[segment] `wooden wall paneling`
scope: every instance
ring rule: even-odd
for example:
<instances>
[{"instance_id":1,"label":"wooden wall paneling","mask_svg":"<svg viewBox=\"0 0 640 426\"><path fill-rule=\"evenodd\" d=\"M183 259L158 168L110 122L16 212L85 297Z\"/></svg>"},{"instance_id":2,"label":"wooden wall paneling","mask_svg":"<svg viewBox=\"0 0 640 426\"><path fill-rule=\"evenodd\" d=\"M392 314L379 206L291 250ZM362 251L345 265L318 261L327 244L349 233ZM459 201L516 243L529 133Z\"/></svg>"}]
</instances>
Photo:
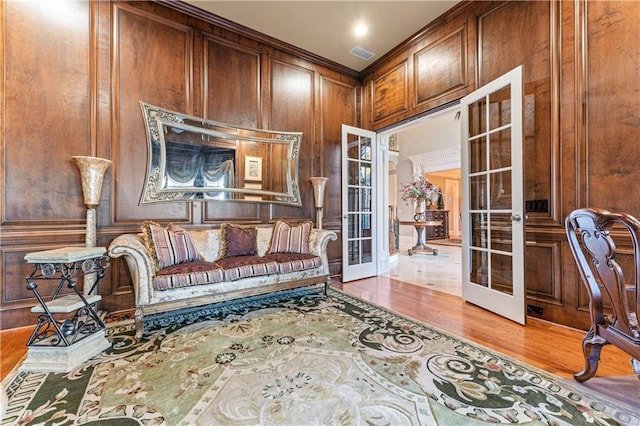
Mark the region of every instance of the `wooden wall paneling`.
<instances>
[{"instance_id":1,"label":"wooden wall paneling","mask_svg":"<svg viewBox=\"0 0 640 426\"><path fill-rule=\"evenodd\" d=\"M560 305L563 304L562 283L560 274L562 261L561 252L562 241L545 241L542 236L534 241L527 242L525 249L525 258L532 260L525 262L525 273L527 285L527 301L533 303L538 302L551 303Z\"/></svg>"},{"instance_id":2,"label":"wooden wall paneling","mask_svg":"<svg viewBox=\"0 0 640 426\"><path fill-rule=\"evenodd\" d=\"M2 304L0 310L1 319L0 324L0 329L6 329L15 327L25 324L36 324L36 316L30 312L30 309L37 304L37 302L31 291L26 289L26 278L32 271L32 265L27 264L24 260L25 254L29 252L43 250L42 245L38 244L37 246L31 246L11 247L3 246L0 250L0 258L2 269L2 287L0 287L0 295Z\"/></svg>"},{"instance_id":3,"label":"wooden wall paneling","mask_svg":"<svg viewBox=\"0 0 640 426\"><path fill-rule=\"evenodd\" d=\"M257 128L262 127L260 106L261 102L260 91L260 81L261 59L260 52L228 41L212 35L203 34L203 86L204 117L210 119L244 127Z\"/></svg>"},{"instance_id":4,"label":"wooden wall paneling","mask_svg":"<svg viewBox=\"0 0 640 426\"><path fill-rule=\"evenodd\" d=\"M342 171L341 166L342 124L357 126L357 119L356 100L358 91L355 85L348 83L344 83L322 75L320 80L321 102L319 109L321 114L319 127L321 131L320 140L317 150L314 150L314 156L319 163L315 176L324 176L330 178L326 185L323 215L325 227L332 229L340 229L342 224L341 213L341 194L342 184L341 179Z\"/></svg>"},{"instance_id":5,"label":"wooden wall paneling","mask_svg":"<svg viewBox=\"0 0 640 426\"><path fill-rule=\"evenodd\" d=\"M587 331L590 323L588 310L580 308L579 300L583 291L579 276L573 260L573 256L565 240L552 241L547 233L541 232L535 244L543 248L536 255L547 249L547 255L542 255L551 263L547 263L542 259L537 259L534 263L538 265L539 270L531 273L536 275L534 280L525 275L527 282L527 294L526 303L543 309L542 315L529 311L529 315L549 321ZM535 267L526 261L527 273ZM547 284L545 275L551 275L552 282ZM530 252L527 245L527 260ZM530 285L534 285L534 290L530 291ZM568 262L566 267L562 266L565 262ZM544 294L549 290L552 294Z\"/></svg>"},{"instance_id":6,"label":"wooden wall paneling","mask_svg":"<svg viewBox=\"0 0 640 426\"><path fill-rule=\"evenodd\" d=\"M2 3L4 10L2 47L3 51L2 112L2 223L3 227L14 225L73 224L84 223L85 212L78 170L71 155L90 155L92 151L90 124L90 61L91 41L90 36L90 2L67 2L55 6L51 3L6 1Z\"/></svg>"},{"instance_id":7,"label":"wooden wall paneling","mask_svg":"<svg viewBox=\"0 0 640 426\"><path fill-rule=\"evenodd\" d=\"M410 98L409 66L408 59L404 59L390 67L387 71L375 77L370 81L371 111L371 123L375 125L398 116L403 113L407 112L412 102Z\"/></svg>"},{"instance_id":8,"label":"wooden wall paneling","mask_svg":"<svg viewBox=\"0 0 640 426\"><path fill-rule=\"evenodd\" d=\"M584 133L585 129L584 94L584 48L583 26L584 20L580 18L581 11L580 2L562 2L562 32L561 71L562 75L561 100L561 129L562 203L562 216L565 217L577 207L583 205L585 186L580 183L585 181ZM576 266L572 266L577 274Z\"/></svg>"},{"instance_id":9,"label":"wooden wall paneling","mask_svg":"<svg viewBox=\"0 0 640 426\"><path fill-rule=\"evenodd\" d=\"M261 112L261 88L262 60L260 51L214 34L203 33L202 70L202 99L205 118L246 127L262 128ZM262 221L264 208L261 204L245 203L210 202L201 204L203 211L203 222L208 223L236 222L255 223ZM239 158L238 173L242 177L244 163Z\"/></svg>"},{"instance_id":10,"label":"wooden wall paneling","mask_svg":"<svg viewBox=\"0 0 640 426\"><path fill-rule=\"evenodd\" d=\"M138 205L143 182L146 174L147 150L146 134L139 101L143 101L171 110L193 114L192 95L193 86L192 77L194 37L192 27L126 4L113 3L114 30L112 43L113 57L113 152L115 157L112 172L115 176L114 201L114 223L139 223L148 219L160 219L177 222L190 222L192 213L190 203L165 203Z\"/></svg>"},{"instance_id":11,"label":"wooden wall paneling","mask_svg":"<svg viewBox=\"0 0 640 426\"><path fill-rule=\"evenodd\" d=\"M313 154L314 160L314 176L322 176L329 177L325 190L323 217L323 228L335 231L338 236L338 240L329 244L328 253L330 272L332 276L341 275L342 271L342 184L341 180L342 172L341 168L342 124L353 126L358 126L358 111L357 107L359 90L355 82L344 82L328 76L321 75L319 84L320 88L319 110L320 114L319 123L319 133ZM313 197L309 200L313 203Z\"/></svg>"},{"instance_id":12,"label":"wooden wall paneling","mask_svg":"<svg viewBox=\"0 0 640 426\"><path fill-rule=\"evenodd\" d=\"M586 39L584 89L586 114L585 149L587 182L581 182L587 189L585 205L605 208L614 211L622 211L640 217L640 197L634 195L640 179L640 169L637 162L640 157L640 118L638 111L640 95L640 33L637 28L640 15L640 2L608 1L606 2L584 2L584 13L581 17L587 30ZM623 188L630 188L634 194L630 196Z\"/></svg>"},{"instance_id":13,"label":"wooden wall paneling","mask_svg":"<svg viewBox=\"0 0 640 426\"><path fill-rule=\"evenodd\" d=\"M559 78L558 66L559 60L557 48L558 40L550 37L557 37L559 2L506 2L482 13L478 18L478 86L484 85L519 65L523 65L523 73L525 102L524 107L525 111L524 122L525 127L524 152L525 200L548 200L549 212L528 212L531 222L539 223L545 220L548 225L560 225L560 220L551 221L553 209L557 204L555 197L559 173L558 161L559 149L559 96L557 90Z\"/></svg>"},{"instance_id":14,"label":"wooden wall paneling","mask_svg":"<svg viewBox=\"0 0 640 426\"><path fill-rule=\"evenodd\" d=\"M99 283L98 293L102 295L102 300L99 305L100 309L105 311L112 312L133 308L135 306L134 291L131 274L126 262L121 258L117 259L111 259L110 266L104 280ZM108 244L103 245L108 246Z\"/></svg>"},{"instance_id":15,"label":"wooden wall paneling","mask_svg":"<svg viewBox=\"0 0 640 426\"><path fill-rule=\"evenodd\" d=\"M214 224L218 225L227 222L250 224L251 223L262 223L266 221L267 217L263 210L266 205L260 203L242 202L210 202L206 203L194 203L194 216L198 216L197 212L202 208L203 223L208 224Z\"/></svg>"},{"instance_id":16,"label":"wooden wall paneling","mask_svg":"<svg viewBox=\"0 0 640 426\"><path fill-rule=\"evenodd\" d=\"M96 155L91 125L92 111L91 97L92 5L86 2L71 2L61 5L5 1L0 4L2 80L0 87L1 111L1 147L0 244L0 329L35 323L36 319L29 309L37 303L31 291L26 290L26 277L33 268L24 261L25 253L84 243L85 214L79 170L71 158L75 155Z\"/></svg>"},{"instance_id":17,"label":"wooden wall paneling","mask_svg":"<svg viewBox=\"0 0 640 426\"><path fill-rule=\"evenodd\" d=\"M588 306L588 298L577 269L563 230L556 230L552 233L543 228L527 233L525 276L527 292L527 303L543 308L544 312L542 316L534 315L549 321L585 330L589 329L590 321Z\"/></svg>"},{"instance_id":18,"label":"wooden wall paneling","mask_svg":"<svg viewBox=\"0 0 640 426\"><path fill-rule=\"evenodd\" d=\"M349 87L350 97L334 109L349 112L346 118L331 112L330 126L353 120L359 81L351 74L297 57L264 40L175 10L171 5L160 2L72 2L49 10L47 1L31 3L2 2L3 122L2 224L0 255L2 259L1 307L3 327L33 323L29 308L35 303L22 294L28 266L23 259L26 252L66 245L83 245L85 213L77 169L69 157L80 154L97 155L113 160L104 183L98 214L98 244L106 247L115 236L125 232L138 232L141 221L182 222L199 227L217 225L222 221L265 222L276 216L313 217L309 178L325 148L333 154L340 145L322 144L317 153L316 138L320 71ZM147 158L147 144L139 100L195 115L224 114L222 120L285 130L303 130L304 136L300 181L307 184L303 209L252 203L166 203L138 206ZM100 286L103 309L115 310L133 307L132 281L125 263L115 259ZM229 70L230 77L223 83L220 69L205 75L211 61ZM18 121L27 109L42 122ZM245 84L249 74L254 81L253 88Z\"/></svg>"},{"instance_id":19,"label":"wooden wall paneling","mask_svg":"<svg viewBox=\"0 0 640 426\"><path fill-rule=\"evenodd\" d=\"M286 58L277 58L269 56L269 82L268 129L297 132L304 132L299 150L299 163L298 167L300 191L302 207L297 207L275 204L271 208L271 219L282 217L303 217L312 218L312 193L309 179L312 169L313 149L315 137L314 107L315 97L315 74L314 70L286 60ZM263 163L263 169L271 166Z\"/></svg>"},{"instance_id":20,"label":"wooden wall paneling","mask_svg":"<svg viewBox=\"0 0 640 426\"><path fill-rule=\"evenodd\" d=\"M3 2L2 169L1 298L2 323L32 320L24 286L25 252L83 243L85 213L77 170L69 157L80 154L100 155L115 161L106 178L99 214L99 244L106 245L120 232L136 232L142 219L215 226L222 221L265 222L277 216L314 217L310 175L329 176L324 227L340 232L340 124L345 122L374 129L385 127L444 103L449 95L427 99L435 90L416 77L414 63L434 44L466 25L467 41L468 81L468 91L523 62L525 69L527 117L535 123L527 129L525 198L550 199L550 213L528 213L527 236L536 255L554 263L545 270L527 262L528 301L544 304L545 319L580 327L587 301L570 254L564 242L562 216L578 206L597 205L640 215L638 200L615 188L635 188L638 129L637 113L639 45L634 20L640 9L638 2L566 2L490 2L469 2L400 46L362 75L363 93L356 76L315 62L267 40L196 15L177 11L172 5L159 2L70 2L63 19L51 20L61 5L49 12L48 2ZM231 120L257 121L257 127L304 131L300 179L303 209L247 203L165 203L152 206L137 206L146 160L146 137L138 103L141 99L161 106L194 114L221 114ZM103 296L109 309L132 307L132 298L127 266L115 261ZM341 273L339 241L329 246L331 274ZM243 74L238 79L207 70L211 62ZM237 87L237 81L255 75L257 87ZM25 110L41 121L19 122ZM385 81L395 70L398 86ZM92 27L97 16L99 31ZM395 68L405 63L402 74Z\"/></svg>"},{"instance_id":21,"label":"wooden wall paneling","mask_svg":"<svg viewBox=\"0 0 640 426\"><path fill-rule=\"evenodd\" d=\"M596 206L639 215L637 197L629 197L622 188L635 188L639 171L631 164L638 153L637 144L628 142L639 140L640 127L637 113L640 85L637 78L629 78L638 75L637 65L640 61L640 42L634 23L640 11L640 5L634 1L590 2L578 0L574 2L562 2L562 109L562 216L579 207ZM563 289L565 293L565 309L555 318L557 322L581 328L588 327L588 298L567 243L563 247Z\"/></svg>"},{"instance_id":22,"label":"wooden wall paneling","mask_svg":"<svg viewBox=\"0 0 640 426\"><path fill-rule=\"evenodd\" d=\"M476 26L474 11L487 8L487 2L468 2L463 2L428 25L419 33L402 43L362 72L363 86L367 88L362 107L365 127L377 130L394 125L401 121L417 116L437 107L456 101L475 88ZM373 89L375 81L383 77L403 59L410 71L403 82L407 85L407 105L405 111L400 111L399 105L395 105L397 110L390 113L384 110L376 112L381 103L380 96L387 96L386 92L376 93Z\"/></svg>"},{"instance_id":23,"label":"wooden wall paneling","mask_svg":"<svg viewBox=\"0 0 640 426\"><path fill-rule=\"evenodd\" d=\"M110 265L106 272L105 277L98 283L97 293L102 296L102 300L98 306L102 310L110 312L126 309L131 309L134 305L134 292L130 272L125 260L122 258L111 258ZM132 229L122 230L118 230L113 234L99 236L97 243L98 246L107 247L116 236L126 232L140 232L139 226L136 226Z\"/></svg>"},{"instance_id":24,"label":"wooden wall paneling","mask_svg":"<svg viewBox=\"0 0 640 426\"><path fill-rule=\"evenodd\" d=\"M562 219L578 205L583 196L578 189L583 178L577 173L585 167L578 165L583 162L582 145L577 141L585 139L580 135L584 126L577 124L583 121L582 94L580 81L582 74L582 42L581 29L582 21L578 17L578 6L580 2L560 2L560 20L562 24L560 32L560 73L562 77L560 89L560 134L561 148L559 162L561 166L559 200L561 204L560 215ZM563 310L555 316L557 322L568 325L576 318L576 328L587 329L589 324L589 315L587 310L581 309L579 300L584 293L577 268L565 236L563 236L561 249L562 261L560 266L564 301Z\"/></svg>"},{"instance_id":25,"label":"wooden wall paneling","mask_svg":"<svg viewBox=\"0 0 640 426\"><path fill-rule=\"evenodd\" d=\"M465 25L414 53L413 65L414 69L414 109L429 101L434 101L443 96L467 87L468 83L467 67L467 30Z\"/></svg>"},{"instance_id":26,"label":"wooden wall paneling","mask_svg":"<svg viewBox=\"0 0 640 426\"><path fill-rule=\"evenodd\" d=\"M557 235L560 241L564 241L561 190L560 158L561 144L560 99L567 94L560 85L561 53L569 54L568 50L562 50L561 13L566 11L559 2L508 2L482 10L477 14L478 86L485 84L522 63L524 72L524 200L548 200L549 212L527 212L527 252L538 251ZM567 263L564 252L555 247L549 254L552 262L547 267L551 276L546 276L536 256L525 256L527 301L543 308L543 318L554 322L583 327L588 324L588 318L576 311L577 291L575 280L565 281L564 275L560 280L556 275ZM541 253L542 258L550 258ZM568 262L570 268L576 268Z\"/></svg>"}]
</instances>

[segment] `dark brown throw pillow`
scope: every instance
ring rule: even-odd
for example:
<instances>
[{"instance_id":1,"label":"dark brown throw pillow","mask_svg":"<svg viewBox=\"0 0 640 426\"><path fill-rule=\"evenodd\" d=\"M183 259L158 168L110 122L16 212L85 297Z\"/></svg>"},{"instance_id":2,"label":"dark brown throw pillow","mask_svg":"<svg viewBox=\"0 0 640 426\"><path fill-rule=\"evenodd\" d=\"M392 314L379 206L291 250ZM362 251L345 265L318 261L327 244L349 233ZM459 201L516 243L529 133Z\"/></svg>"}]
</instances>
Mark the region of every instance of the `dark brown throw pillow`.
<instances>
[{"instance_id":1,"label":"dark brown throw pillow","mask_svg":"<svg viewBox=\"0 0 640 426\"><path fill-rule=\"evenodd\" d=\"M256 249L257 229L254 227L243 227L230 224L222 224L222 240L223 244L222 257L229 257L247 255L256 255Z\"/></svg>"}]
</instances>

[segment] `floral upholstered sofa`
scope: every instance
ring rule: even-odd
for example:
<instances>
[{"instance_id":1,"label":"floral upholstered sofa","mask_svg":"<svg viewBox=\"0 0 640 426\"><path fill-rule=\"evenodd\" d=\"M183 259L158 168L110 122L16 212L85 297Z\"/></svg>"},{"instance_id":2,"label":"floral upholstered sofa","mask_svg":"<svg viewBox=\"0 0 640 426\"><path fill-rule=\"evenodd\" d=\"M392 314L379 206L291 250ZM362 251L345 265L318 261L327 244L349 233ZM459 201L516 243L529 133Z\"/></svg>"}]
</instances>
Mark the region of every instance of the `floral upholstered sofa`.
<instances>
[{"instance_id":1,"label":"floral upholstered sofa","mask_svg":"<svg viewBox=\"0 0 640 426\"><path fill-rule=\"evenodd\" d=\"M278 219L274 224L253 226L240 226L232 224L223 224L220 228L203 230L186 230L172 224L165 227L151 221L143 222L141 234L124 234L115 238L109 247L109 255L115 258L124 256L130 271L135 293L136 338L140 339L143 334L143 317L146 315L298 287L324 283L326 289L330 281L326 248L329 242L338 238L333 231L314 229L310 221L293 224Z\"/></svg>"}]
</instances>

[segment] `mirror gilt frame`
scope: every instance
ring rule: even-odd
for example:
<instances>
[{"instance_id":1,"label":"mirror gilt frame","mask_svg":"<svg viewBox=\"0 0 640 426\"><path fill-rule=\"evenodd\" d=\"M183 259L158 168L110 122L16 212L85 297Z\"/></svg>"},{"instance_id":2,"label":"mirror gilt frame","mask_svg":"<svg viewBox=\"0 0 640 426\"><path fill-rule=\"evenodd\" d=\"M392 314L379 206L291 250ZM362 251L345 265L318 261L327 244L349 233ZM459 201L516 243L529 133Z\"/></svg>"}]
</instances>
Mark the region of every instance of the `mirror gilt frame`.
<instances>
[{"instance_id":1,"label":"mirror gilt frame","mask_svg":"<svg viewBox=\"0 0 640 426\"><path fill-rule=\"evenodd\" d=\"M276 203L301 206L298 175L299 151L302 136L302 132L287 132L247 128L192 116L151 105L140 101L146 130L148 147L148 157L146 173L139 204L181 201L191 201L218 202L222 201Z\"/></svg>"}]
</instances>

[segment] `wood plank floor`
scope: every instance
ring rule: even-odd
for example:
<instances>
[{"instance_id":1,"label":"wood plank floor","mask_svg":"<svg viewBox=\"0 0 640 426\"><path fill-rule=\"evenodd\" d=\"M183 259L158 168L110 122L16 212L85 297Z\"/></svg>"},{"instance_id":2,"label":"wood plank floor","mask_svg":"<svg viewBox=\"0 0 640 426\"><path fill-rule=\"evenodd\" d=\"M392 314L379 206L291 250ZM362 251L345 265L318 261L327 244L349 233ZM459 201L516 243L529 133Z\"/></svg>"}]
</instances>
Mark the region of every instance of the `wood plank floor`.
<instances>
[{"instance_id":1,"label":"wood plank floor","mask_svg":"<svg viewBox=\"0 0 640 426\"><path fill-rule=\"evenodd\" d=\"M581 345L584 332L533 318L529 318L526 326L522 326L493 314L471 304L464 302L461 298L409 284L385 277L374 277L345 284L335 283L335 287L347 293L469 340L563 378L572 379L574 373L581 370L583 366ZM29 327L0 332L0 372L3 380L26 353L25 343L33 330ZM603 351L597 376L627 376L632 374L628 356L613 346L607 346ZM637 388L640 392L640 383Z\"/></svg>"},{"instance_id":2,"label":"wood plank floor","mask_svg":"<svg viewBox=\"0 0 640 426\"><path fill-rule=\"evenodd\" d=\"M22 327L20 328L12 329L0 331L0 381L3 380L20 361L26 353L27 348L26 344L33 330L33 327Z\"/></svg>"}]
</instances>

